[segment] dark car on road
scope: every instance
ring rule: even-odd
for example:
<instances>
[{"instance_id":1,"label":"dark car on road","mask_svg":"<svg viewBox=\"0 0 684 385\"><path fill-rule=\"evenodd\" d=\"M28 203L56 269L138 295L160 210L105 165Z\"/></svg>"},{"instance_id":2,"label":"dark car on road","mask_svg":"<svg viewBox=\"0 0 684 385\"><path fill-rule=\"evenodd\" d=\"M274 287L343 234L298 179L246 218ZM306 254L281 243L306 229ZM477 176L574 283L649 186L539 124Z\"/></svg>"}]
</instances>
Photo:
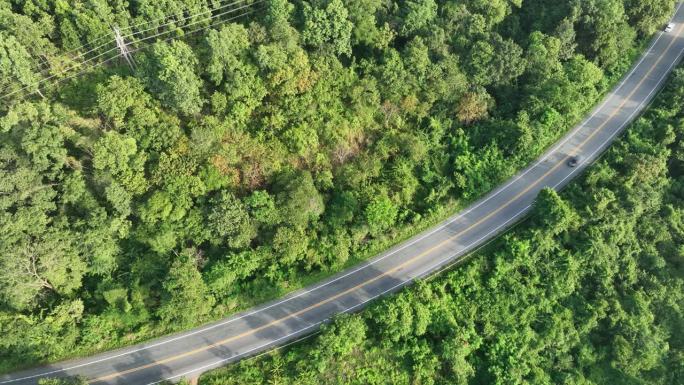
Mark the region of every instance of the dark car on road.
<instances>
[{"instance_id":1,"label":"dark car on road","mask_svg":"<svg viewBox=\"0 0 684 385\"><path fill-rule=\"evenodd\" d=\"M567 165L570 167L575 167L581 162L582 158L579 156L573 156L568 160Z\"/></svg>"}]
</instances>

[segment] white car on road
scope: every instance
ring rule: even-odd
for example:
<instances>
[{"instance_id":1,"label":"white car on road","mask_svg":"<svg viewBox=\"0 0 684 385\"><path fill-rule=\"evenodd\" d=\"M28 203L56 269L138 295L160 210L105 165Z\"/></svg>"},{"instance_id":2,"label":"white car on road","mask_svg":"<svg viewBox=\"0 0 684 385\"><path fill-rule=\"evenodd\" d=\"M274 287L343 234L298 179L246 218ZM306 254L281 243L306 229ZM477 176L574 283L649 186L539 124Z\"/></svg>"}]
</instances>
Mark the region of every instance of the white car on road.
<instances>
[{"instance_id":1,"label":"white car on road","mask_svg":"<svg viewBox=\"0 0 684 385\"><path fill-rule=\"evenodd\" d=\"M674 28L674 24L672 23L668 23L664 30L666 32L671 32Z\"/></svg>"}]
</instances>

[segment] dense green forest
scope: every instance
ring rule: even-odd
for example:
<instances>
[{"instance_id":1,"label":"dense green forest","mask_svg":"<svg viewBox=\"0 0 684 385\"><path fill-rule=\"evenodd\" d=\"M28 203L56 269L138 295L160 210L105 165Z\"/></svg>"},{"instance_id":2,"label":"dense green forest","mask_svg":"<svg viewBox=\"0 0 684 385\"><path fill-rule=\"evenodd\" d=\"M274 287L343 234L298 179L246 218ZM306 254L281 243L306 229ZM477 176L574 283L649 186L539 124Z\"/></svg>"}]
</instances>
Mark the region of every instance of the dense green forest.
<instances>
[{"instance_id":1,"label":"dense green forest","mask_svg":"<svg viewBox=\"0 0 684 385\"><path fill-rule=\"evenodd\" d=\"M531 160L581 117L630 63L634 54L673 10L674 0L285 0L245 1L255 12L229 21L243 11L223 0L0 0L0 370L109 348L191 326L281 294L340 268L408 235L481 195ZM488 294L474 285L489 274L484 259L465 270L453 289L446 279L441 288L424 285L426 298L442 298L440 290L469 291L471 296ZM118 26L131 44L134 67L114 56L111 25ZM484 349L489 334L453 327L452 335L468 339L473 353ZM437 368L426 337L411 350L427 358L415 362L429 375ZM536 237L511 246L520 257L538 247ZM601 213L619 202L618 195L601 189ZM385 359L402 379L401 367L381 350L368 352L370 358ZM451 350L456 367L467 355L455 338ZM356 317L338 326L360 334L363 318ZM644 161L661 153L637 157L638 170L663 171ZM599 303L594 311L614 312L614 302ZM510 348L503 339L495 354L506 358ZM523 261L551 256L541 247ZM587 351L582 360L598 360L605 352ZM658 353L666 336L653 328ZM396 332L401 347L413 328ZM475 297L462 303L464 309L482 305ZM528 304L518 301L509 311L522 312ZM575 254L565 253L548 263L561 263ZM476 364L461 369L481 375ZM502 252L491 263L511 259ZM556 317L571 317L571 313L548 312ZM526 352L516 360L538 357ZM539 305L531 293L524 300ZM558 238L546 237L550 248ZM558 367L570 365L562 356ZM615 268L601 265L607 275ZM610 327L610 318L599 326Z\"/></svg>"},{"instance_id":2,"label":"dense green forest","mask_svg":"<svg viewBox=\"0 0 684 385\"><path fill-rule=\"evenodd\" d=\"M684 185L684 68L679 68L654 106L609 151L604 158L559 195L552 190L542 190L529 219L454 270L428 281L421 282L375 304L358 314L343 316L323 328L323 332L310 341L260 359L249 360L202 377L202 385L279 384L450 384L579 384L666 385L684 384Z\"/></svg>"}]
</instances>

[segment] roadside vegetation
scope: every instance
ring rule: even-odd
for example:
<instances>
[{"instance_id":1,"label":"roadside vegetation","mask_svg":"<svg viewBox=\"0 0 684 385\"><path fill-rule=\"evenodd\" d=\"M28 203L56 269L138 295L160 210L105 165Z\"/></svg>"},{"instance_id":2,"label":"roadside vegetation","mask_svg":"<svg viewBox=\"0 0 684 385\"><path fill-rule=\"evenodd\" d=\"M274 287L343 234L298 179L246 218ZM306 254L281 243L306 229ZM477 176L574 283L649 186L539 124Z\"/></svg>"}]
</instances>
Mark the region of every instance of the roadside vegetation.
<instances>
[{"instance_id":1,"label":"roadside vegetation","mask_svg":"<svg viewBox=\"0 0 684 385\"><path fill-rule=\"evenodd\" d=\"M559 195L551 190L542 190L528 219L458 267L431 280L421 282L375 304L360 313L338 317L311 340L261 358L248 360L201 377L202 385L273 384L544 384L584 385L593 384L684 384L684 217L684 68L679 68L649 111L629 128L627 134L577 181L572 183Z\"/></svg>"},{"instance_id":2,"label":"roadside vegetation","mask_svg":"<svg viewBox=\"0 0 684 385\"><path fill-rule=\"evenodd\" d=\"M0 371L119 346L199 324L284 293L366 257L481 195L530 161L582 117L631 62L636 51L672 13L674 0L393 0L269 0L252 4L257 13L220 24L194 16L229 3L216 0L140 0L122 1L0 0L0 279ZM405 293L404 308L381 310L387 314L412 314L412 306L432 314L417 298L445 298L466 289L473 298L452 311L483 306L488 269L518 253L533 276L547 255L549 264L562 263L551 255L560 235L582 228L583 214L573 221L558 224L558 233L547 233L548 251L527 235L493 259L479 258L459 274L468 277L444 288L423 284L425 295ZM111 27L173 31L174 40L134 44L135 70L118 59L49 88L36 82L48 76L67 78L61 71L85 59L69 52L86 43L87 50L111 39ZM358 316L333 327L352 327L350 341L382 340L366 322L386 322ZM468 343L474 353L486 348L489 333L453 327L454 338L481 337ZM408 374L387 350L363 350L360 356L393 364L399 380ZM663 154L647 154L630 163L630 167L643 167L646 177L664 177L649 159ZM621 197L606 186L604 216L616 215ZM420 327L404 326L393 334L399 347ZM509 311L526 313L527 302L510 302ZM425 373L433 373L437 365L426 354ZM530 288L524 298L535 306L538 293ZM430 353L427 337L412 348ZM453 342L454 361L467 355ZM544 275L542 282L571 285ZM512 349L502 340L502 358ZM606 274L622 270L606 264ZM601 357L588 351L587 362ZM334 373L330 366L314 373ZM410 324L387 319L387 325ZM625 208L625 219L637 215ZM653 194L671 190L661 185ZM609 173L605 183L618 181ZM204 26L197 34L183 33ZM547 204L558 203L550 193ZM580 283L573 287L594 291Z\"/></svg>"}]
</instances>

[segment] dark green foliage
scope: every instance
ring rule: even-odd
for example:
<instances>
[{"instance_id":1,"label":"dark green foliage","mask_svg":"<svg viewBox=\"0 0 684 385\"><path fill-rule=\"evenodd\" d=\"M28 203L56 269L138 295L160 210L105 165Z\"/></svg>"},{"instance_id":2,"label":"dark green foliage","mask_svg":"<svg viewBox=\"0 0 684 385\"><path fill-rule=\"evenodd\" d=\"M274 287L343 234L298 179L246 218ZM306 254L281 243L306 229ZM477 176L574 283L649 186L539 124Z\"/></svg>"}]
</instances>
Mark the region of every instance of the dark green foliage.
<instances>
[{"instance_id":1,"label":"dark green foliage","mask_svg":"<svg viewBox=\"0 0 684 385\"><path fill-rule=\"evenodd\" d=\"M210 311L214 303L213 297L209 294L196 265L197 261L193 251L187 250L173 262L165 279L162 284L164 290L159 308L156 312L163 321L177 325L182 328L190 326L198 319L204 318Z\"/></svg>"},{"instance_id":2,"label":"dark green foliage","mask_svg":"<svg viewBox=\"0 0 684 385\"><path fill-rule=\"evenodd\" d=\"M635 26L636 31L642 34L647 35L661 28L663 19L664 19L668 9L672 9L675 2L674 0L632 0L625 3L626 12L630 19L630 23Z\"/></svg>"},{"instance_id":3,"label":"dark green foliage","mask_svg":"<svg viewBox=\"0 0 684 385\"><path fill-rule=\"evenodd\" d=\"M684 339L680 336L684 318L684 273L683 264L684 226L684 165L673 150L681 147L684 138L681 121L684 116L684 69L678 69L654 107L629 128L628 134L579 180L570 184L561 195L550 189L542 189L528 220L458 267L431 280L421 282L375 304L359 314L338 317L311 340L258 359L248 360L204 376L200 382L205 385L260 384L451 384L680 384L684 379Z\"/></svg>"},{"instance_id":4,"label":"dark green foliage","mask_svg":"<svg viewBox=\"0 0 684 385\"><path fill-rule=\"evenodd\" d=\"M324 6L324 2L320 2L322 7L313 8L305 3L304 14L304 28L302 37L305 43L320 49L329 50L333 53L339 55L351 55L351 32L353 27L352 23L348 20L348 12L341 0L330 0Z\"/></svg>"},{"instance_id":5,"label":"dark green foliage","mask_svg":"<svg viewBox=\"0 0 684 385\"><path fill-rule=\"evenodd\" d=\"M393 202L385 195L381 195L373 198L366 208L365 211L366 219L370 229L371 234L375 235L380 234L394 225L397 215L397 208Z\"/></svg>"},{"instance_id":6,"label":"dark green foliage","mask_svg":"<svg viewBox=\"0 0 684 385\"><path fill-rule=\"evenodd\" d=\"M276 190L280 192L277 197L276 203L280 211L281 220L294 226L302 228L306 227L310 221L316 221L320 215L324 210L324 204L321 196L314 185L311 174L307 171L287 171L276 177Z\"/></svg>"},{"instance_id":7,"label":"dark green foliage","mask_svg":"<svg viewBox=\"0 0 684 385\"><path fill-rule=\"evenodd\" d=\"M211 230L215 238L214 242L217 244L227 243L231 248L239 248L248 246L251 239L256 236L256 229L251 220L244 204L232 194L228 192L223 192L220 196L213 198L210 202L211 211L207 217L207 223Z\"/></svg>"},{"instance_id":8,"label":"dark green foliage","mask_svg":"<svg viewBox=\"0 0 684 385\"><path fill-rule=\"evenodd\" d=\"M374 253L483 194L529 162L592 107L602 93L626 69L635 49L671 13L673 1L597 0L558 1L552 0L268 0L260 12L190 34L185 32L209 25L207 12L227 2L200 0L73 1L53 0L0 0L0 96L23 89L0 102L0 370L119 346L222 316L305 285L313 274L329 274ZM483 375L469 359L484 341L471 325L458 329L473 338L464 346L457 335L440 335L446 344L440 351L424 340L400 349L417 373L415 383L429 383L451 369L456 383ZM142 23L152 33L170 31L175 39L134 43L135 70L116 60L53 87L36 81L78 64L79 54L109 40L113 24L124 28ZM624 184L634 207L660 208L662 199L641 187L661 180L671 166L660 150L633 154ZM623 367L653 367L663 347L663 334L655 330L639 333L625 329L619 353ZM539 202L551 211L537 225L547 229L546 246L581 225L582 210L550 195ZM408 306L388 307L384 321L399 339L429 334L429 306L415 310ZM330 339L331 348L314 360L327 374L353 348ZM679 159L684 158L678 121L653 134ZM387 383L408 382L398 364L380 352L367 360L387 364ZM596 192L596 210L607 212L623 196L607 188ZM360 342L369 334L353 320L332 332ZM673 228L682 229L680 208L672 201L661 209ZM521 371L505 338L496 353ZM644 337L655 341L643 351L628 347ZM602 253L620 254L598 241L586 241ZM679 244L667 245L670 255L681 255ZM652 266L664 265L653 250ZM655 184L653 190L671 188L667 183ZM86 56L91 57L113 47L109 45ZM608 263L596 273L613 271ZM673 194L684 189L673 181ZM645 302L631 312L650 308ZM395 318L407 324L395 328Z\"/></svg>"},{"instance_id":9,"label":"dark green foliage","mask_svg":"<svg viewBox=\"0 0 684 385\"><path fill-rule=\"evenodd\" d=\"M16 37L4 31L0 31L0 88L3 94L13 94L14 98L24 95L16 95L21 90L27 88L28 91L35 91L38 77L34 70L30 55L26 48L20 43Z\"/></svg>"},{"instance_id":10,"label":"dark green foliage","mask_svg":"<svg viewBox=\"0 0 684 385\"><path fill-rule=\"evenodd\" d=\"M555 191L546 187L538 195L534 205L533 214L533 222L548 230L550 234L555 235L568 230L572 224L578 221L577 215L569 205L561 199Z\"/></svg>"},{"instance_id":11,"label":"dark green foliage","mask_svg":"<svg viewBox=\"0 0 684 385\"><path fill-rule=\"evenodd\" d=\"M191 48L183 42L176 40L168 44L164 43L158 43L154 45L147 56L143 58L141 66L143 72L142 77L146 80L147 86L152 93L156 94L163 104L173 110L185 114L194 114L199 112L202 104L200 93L201 81L195 72L198 62Z\"/></svg>"}]
</instances>

